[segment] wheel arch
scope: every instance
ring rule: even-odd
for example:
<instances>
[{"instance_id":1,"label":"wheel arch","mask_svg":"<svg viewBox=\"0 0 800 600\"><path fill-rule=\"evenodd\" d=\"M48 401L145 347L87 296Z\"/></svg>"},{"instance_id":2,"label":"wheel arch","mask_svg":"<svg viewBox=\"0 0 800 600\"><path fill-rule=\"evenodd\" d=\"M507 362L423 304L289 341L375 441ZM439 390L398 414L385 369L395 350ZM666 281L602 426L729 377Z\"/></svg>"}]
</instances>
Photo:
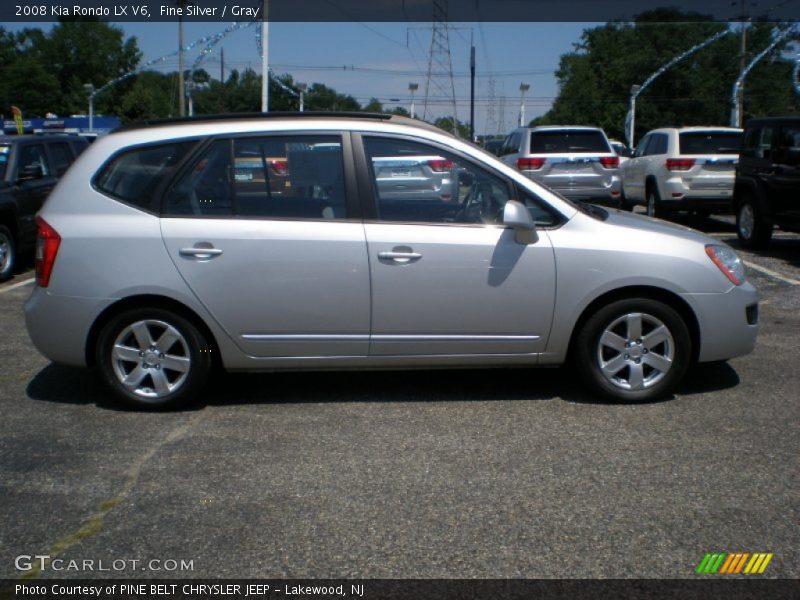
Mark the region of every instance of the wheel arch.
<instances>
[{"instance_id":1,"label":"wheel arch","mask_svg":"<svg viewBox=\"0 0 800 600\"><path fill-rule=\"evenodd\" d=\"M597 310L606 305L619 300L635 298L645 298L662 302L675 310L681 316L689 331L691 342L691 363L695 363L699 355L701 338L699 324L696 314L689 304L677 294L663 288L643 285L639 286L628 286L608 291L597 297L586 306L573 326L568 347L567 356L573 356L575 341L586 322Z\"/></svg>"},{"instance_id":2,"label":"wheel arch","mask_svg":"<svg viewBox=\"0 0 800 600\"><path fill-rule=\"evenodd\" d=\"M202 318L197 315L193 310L177 300L164 296L149 294L142 294L124 298L105 308L95 320L90 329L85 346L85 356L86 364L90 367L94 367L96 363L95 356L95 351L102 329L117 315L127 310L142 308L158 308L172 311L191 322L204 336L211 347L212 359L216 367L222 364L218 343L213 333Z\"/></svg>"}]
</instances>

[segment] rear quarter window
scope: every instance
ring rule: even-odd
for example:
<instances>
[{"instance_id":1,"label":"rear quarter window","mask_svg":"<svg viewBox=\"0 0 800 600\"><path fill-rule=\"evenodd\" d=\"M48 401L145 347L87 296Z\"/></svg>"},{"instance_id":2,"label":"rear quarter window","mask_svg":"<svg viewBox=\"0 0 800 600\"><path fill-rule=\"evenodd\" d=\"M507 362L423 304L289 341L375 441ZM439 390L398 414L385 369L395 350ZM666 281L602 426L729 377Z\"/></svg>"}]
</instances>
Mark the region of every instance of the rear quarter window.
<instances>
[{"instance_id":1,"label":"rear quarter window","mask_svg":"<svg viewBox=\"0 0 800 600\"><path fill-rule=\"evenodd\" d=\"M562 131L537 131L531 132L530 153L607 153L612 152L604 135L599 131L570 130Z\"/></svg>"},{"instance_id":2,"label":"rear quarter window","mask_svg":"<svg viewBox=\"0 0 800 600\"><path fill-rule=\"evenodd\" d=\"M169 143L140 147L122 151L110 159L98 172L94 180L94 186L103 193L141 209L150 210L155 206L154 194L159 187L172 173L175 167L197 142L191 141Z\"/></svg>"}]
</instances>

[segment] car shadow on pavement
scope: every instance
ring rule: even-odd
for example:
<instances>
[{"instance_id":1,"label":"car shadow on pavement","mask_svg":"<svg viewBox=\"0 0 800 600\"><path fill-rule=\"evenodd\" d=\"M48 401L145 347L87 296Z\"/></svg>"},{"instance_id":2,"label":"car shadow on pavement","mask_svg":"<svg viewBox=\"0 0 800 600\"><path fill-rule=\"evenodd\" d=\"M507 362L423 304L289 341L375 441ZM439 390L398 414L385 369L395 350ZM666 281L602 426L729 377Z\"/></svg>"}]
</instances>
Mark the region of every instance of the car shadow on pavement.
<instances>
[{"instance_id":1,"label":"car shadow on pavement","mask_svg":"<svg viewBox=\"0 0 800 600\"><path fill-rule=\"evenodd\" d=\"M558 399L577 404L627 404L602 399L586 391L568 367L547 369L464 369L401 371L281 372L277 373L219 373L209 382L198 403L185 410L194 410L207 406L336 402L397 403L441 401L533 401ZM39 372L29 383L26 390L28 397L37 401L82 405L93 404L102 409L129 410L117 403L99 380L88 370L50 364ZM736 371L725 362L694 366L676 392L679 396L707 393L735 387L740 381ZM669 402L670 398L647 403Z\"/></svg>"},{"instance_id":2,"label":"car shadow on pavement","mask_svg":"<svg viewBox=\"0 0 800 600\"><path fill-rule=\"evenodd\" d=\"M79 405L94 404L100 408L115 410L126 410L121 406L116 404L110 394L92 372L86 369L76 368L51 363L35 375L28 384L26 390L27 396L32 400Z\"/></svg>"}]
</instances>

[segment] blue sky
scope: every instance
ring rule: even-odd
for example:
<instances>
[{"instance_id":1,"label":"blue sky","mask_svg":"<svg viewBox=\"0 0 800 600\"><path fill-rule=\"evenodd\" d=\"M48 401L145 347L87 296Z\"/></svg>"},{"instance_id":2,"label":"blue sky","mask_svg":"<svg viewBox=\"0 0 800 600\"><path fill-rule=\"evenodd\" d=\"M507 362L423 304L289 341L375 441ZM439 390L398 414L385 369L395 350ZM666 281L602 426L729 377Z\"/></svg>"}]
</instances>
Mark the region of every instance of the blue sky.
<instances>
[{"instance_id":1,"label":"blue sky","mask_svg":"<svg viewBox=\"0 0 800 600\"><path fill-rule=\"evenodd\" d=\"M416 107L420 116L431 33L425 23L351 23L271 23L269 27L269 62L275 73L291 73L295 80L309 83L320 82L353 96L363 104L377 96L388 109L400 104L408 110L410 101L409 82L417 82ZM521 81L532 86L526 96L526 119L545 113L557 93L555 74L561 54L571 51L584 29L596 25L589 23L551 23L452 23L449 36L459 120L467 121L469 114L469 40L472 35L476 48L477 76L476 83L476 133L505 133L515 126L519 111ZM226 69L261 68L254 26L228 34L201 64L216 78L220 69L220 48L224 48ZM115 23L129 35L136 36L145 62L173 53L177 48L177 22ZM185 44L225 30L229 23L188 23L184 25ZM158 70L177 70L176 55L152 66ZM453 111L440 103L429 107L436 117ZM20 24L0 24L12 30L30 26L48 28L51 24ZM197 45L187 56L187 67L192 64L204 45ZM489 109L492 83L494 88L493 111ZM343 66L372 71L343 70Z\"/></svg>"}]
</instances>

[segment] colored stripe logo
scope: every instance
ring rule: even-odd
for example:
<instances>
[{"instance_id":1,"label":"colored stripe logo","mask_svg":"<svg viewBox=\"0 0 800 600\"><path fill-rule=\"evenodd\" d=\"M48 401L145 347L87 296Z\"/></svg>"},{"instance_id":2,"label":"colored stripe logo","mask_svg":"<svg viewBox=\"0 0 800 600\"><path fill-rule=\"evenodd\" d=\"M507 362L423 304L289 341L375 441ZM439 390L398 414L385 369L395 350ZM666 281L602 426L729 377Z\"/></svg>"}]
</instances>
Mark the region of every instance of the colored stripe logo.
<instances>
[{"instance_id":1,"label":"colored stripe logo","mask_svg":"<svg viewBox=\"0 0 800 600\"><path fill-rule=\"evenodd\" d=\"M772 558L774 553L754 553L738 552L736 553L707 553L697 568L695 573L702 574L763 574Z\"/></svg>"}]
</instances>

